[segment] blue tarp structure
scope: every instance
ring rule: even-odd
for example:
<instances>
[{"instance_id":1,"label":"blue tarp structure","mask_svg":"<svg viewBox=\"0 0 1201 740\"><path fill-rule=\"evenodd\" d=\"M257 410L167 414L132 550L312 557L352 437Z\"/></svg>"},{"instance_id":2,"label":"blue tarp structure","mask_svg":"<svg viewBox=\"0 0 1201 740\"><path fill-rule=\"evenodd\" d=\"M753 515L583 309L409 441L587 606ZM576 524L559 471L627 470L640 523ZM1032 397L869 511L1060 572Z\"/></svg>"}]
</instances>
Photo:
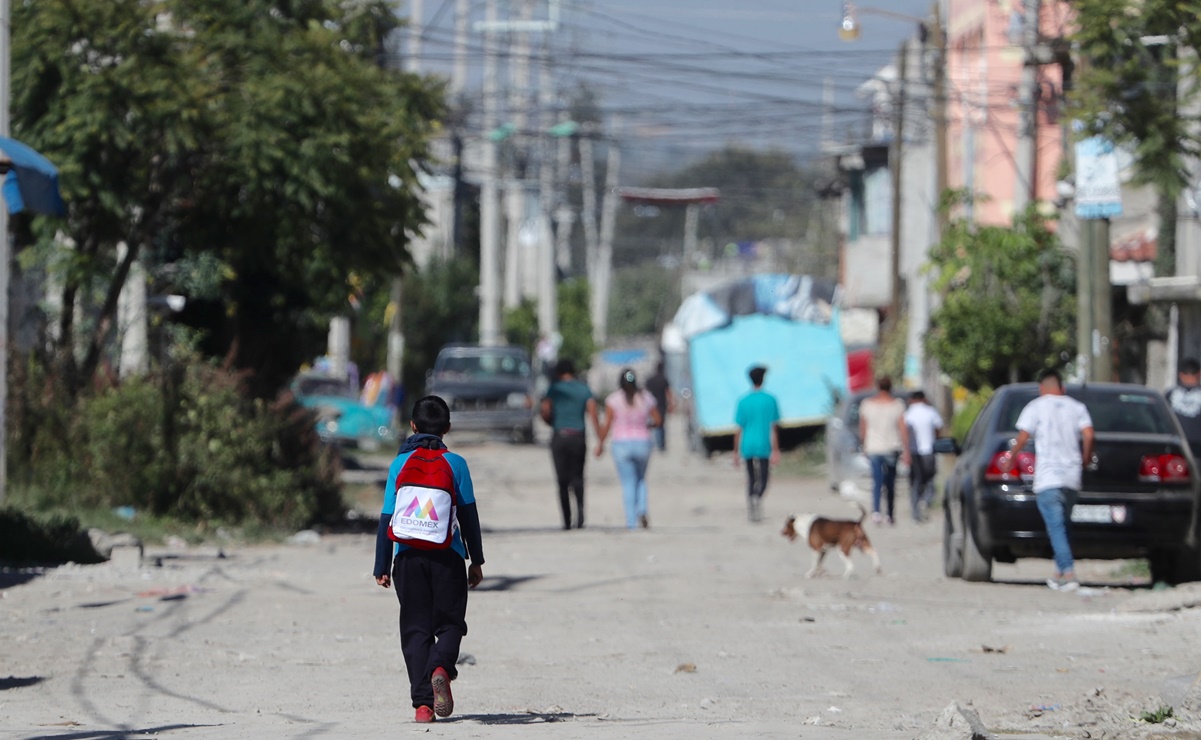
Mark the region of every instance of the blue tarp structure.
<instances>
[{"instance_id":1,"label":"blue tarp structure","mask_svg":"<svg viewBox=\"0 0 1201 740\"><path fill-rule=\"evenodd\" d=\"M731 434L734 429L734 412L738 399L751 389L746 371L758 364L768 368L764 389L778 398L783 426L821 425L833 407L835 394L847 392L847 358L839 327L836 284L796 275L761 274L738 280L686 298L673 321L673 329L686 339L696 422L702 434Z\"/></svg>"},{"instance_id":2,"label":"blue tarp structure","mask_svg":"<svg viewBox=\"0 0 1201 740\"><path fill-rule=\"evenodd\" d=\"M13 139L0 137L0 152L12 163L2 186L3 194L10 214L18 214L26 211L60 217L65 215L65 207L59 191L57 169L47 158L26 145Z\"/></svg>"}]
</instances>

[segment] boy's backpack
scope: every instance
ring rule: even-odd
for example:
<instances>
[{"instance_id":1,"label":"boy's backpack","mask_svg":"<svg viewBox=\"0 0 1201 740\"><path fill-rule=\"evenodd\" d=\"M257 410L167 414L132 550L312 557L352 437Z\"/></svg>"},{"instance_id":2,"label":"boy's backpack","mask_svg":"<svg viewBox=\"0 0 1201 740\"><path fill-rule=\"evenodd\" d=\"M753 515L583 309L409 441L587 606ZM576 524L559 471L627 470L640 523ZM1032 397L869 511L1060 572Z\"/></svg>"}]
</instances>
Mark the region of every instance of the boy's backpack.
<instances>
[{"instance_id":1,"label":"boy's backpack","mask_svg":"<svg viewBox=\"0 0 1201 740\"><path fill-rule=\"evenodd\" d=\"M416 549L435 550L448 548L453 540L453 534L457 526L457 501L453 471L445 458L446 449L419 448L412 452L402 467L395 481L396 493L395 508L388 531L389 537L394 541Z\"/></svg>"}]
</instances>

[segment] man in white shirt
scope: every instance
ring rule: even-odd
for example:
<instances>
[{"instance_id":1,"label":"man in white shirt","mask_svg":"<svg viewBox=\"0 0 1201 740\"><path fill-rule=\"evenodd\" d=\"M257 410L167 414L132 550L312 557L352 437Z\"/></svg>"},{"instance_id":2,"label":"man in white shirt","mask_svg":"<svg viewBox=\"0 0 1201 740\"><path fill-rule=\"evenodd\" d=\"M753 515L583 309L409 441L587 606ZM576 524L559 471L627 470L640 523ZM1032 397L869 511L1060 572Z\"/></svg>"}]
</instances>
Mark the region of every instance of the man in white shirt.
<instances>
[{"instance_id":1,"label":"man in white shirt","mask_svg":"<svg viewBox=\"0 0 1201 740\"><path fill-rule=\"evenodd\" d=\"M904 415L905 424L908 428L911 452L911 499L912 515L915 522L925 521L925 512L933 500L935 492L936 457L934 453L934 442L943 427L943 420L937 410L927 402L924 392L919 389L910 394L908 407Z\"/></svg>"},{"instance_id":2,"label":"man in white shirt","mask_svg":"<svg viewBox=\"0 0 1201 740\"><path fill-rule=\"evenodd\" d=\"M1091 461L1094 443L1094 431L1091 418L1084 404L1065 395L1061 377L1056 370L1043 370L1039 376L1039 397L1027 405L1020 414L1016 424L1019 434L1011 450L1001 462L1003 469L1010 470L1017 455L1031 438L1035 440L1036 463L1033 489L1036 495L1038 508L1046 526L1055 561L1055 577L1047 583L1053 589L1073 590L1079 586L1074 570L1074 563L1067 532L1072 510L1081 487L1083 468Z\"/></svg>"}]
</instances>

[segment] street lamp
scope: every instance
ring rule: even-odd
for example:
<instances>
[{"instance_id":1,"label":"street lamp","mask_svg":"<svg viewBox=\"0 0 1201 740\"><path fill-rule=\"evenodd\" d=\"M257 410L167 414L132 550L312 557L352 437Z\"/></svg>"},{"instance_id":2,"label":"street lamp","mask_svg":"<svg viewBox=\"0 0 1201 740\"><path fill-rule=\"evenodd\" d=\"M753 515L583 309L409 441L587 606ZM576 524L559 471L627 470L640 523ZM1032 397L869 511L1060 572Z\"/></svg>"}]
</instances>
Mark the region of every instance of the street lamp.
<instances>
[{"instance_id":1,"label":"street lamp","mask_svg":"<svg viewBox=\"0 0 1201 740\"><path fill-rule=\"evenodd\" d=\"M839 35L842 40L850 42L858 39L861 33L861 28L858 18L858 13L870 14L897 20L914 22L918 25L919 37L922 43L926 43L928 32L928 28L925 20L918 17L874 7L868 6L857 7L851 0L842 0L842 12L839 30ZM934 12L938 13L936 4Z\"/></svg>"}]
</instances>

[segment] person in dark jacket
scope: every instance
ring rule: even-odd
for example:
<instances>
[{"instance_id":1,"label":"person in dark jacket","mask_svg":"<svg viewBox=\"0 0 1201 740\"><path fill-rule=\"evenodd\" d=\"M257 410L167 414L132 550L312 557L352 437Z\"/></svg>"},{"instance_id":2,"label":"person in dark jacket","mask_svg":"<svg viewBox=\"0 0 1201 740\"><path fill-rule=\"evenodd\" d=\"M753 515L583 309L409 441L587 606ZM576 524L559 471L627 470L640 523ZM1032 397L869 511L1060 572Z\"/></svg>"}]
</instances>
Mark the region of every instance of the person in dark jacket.
<instances>
[{"instance_id":1,"label":"person in dark jacket","mask_svg":"<svg viewBox=\"0 0 1201 740\"><path fill-rule=\"evenodd\" d=\"M436 716L447 717L454 711L450 682L458 676L456 667L461 641L468 631L465 616L469 589L475 588L483 579L482 566L484 562L480 524L470 472L464 458L450 451L443 456L453 472L457 522L450 547L443 549L419 549L393 542L388 535L396 505L398 477L408 458L418 449L447 449L441 438L450 430L450 410L443 398L428 395L414 403L410 425L414 434L406 439L389 469L377 538L374 574L377 583L386 589L394 584L400 606L399 625L401 641L417 722L433 722ZM471 565L464 569L464 560L470 558Z\"/></svg>"}]
</instances>

